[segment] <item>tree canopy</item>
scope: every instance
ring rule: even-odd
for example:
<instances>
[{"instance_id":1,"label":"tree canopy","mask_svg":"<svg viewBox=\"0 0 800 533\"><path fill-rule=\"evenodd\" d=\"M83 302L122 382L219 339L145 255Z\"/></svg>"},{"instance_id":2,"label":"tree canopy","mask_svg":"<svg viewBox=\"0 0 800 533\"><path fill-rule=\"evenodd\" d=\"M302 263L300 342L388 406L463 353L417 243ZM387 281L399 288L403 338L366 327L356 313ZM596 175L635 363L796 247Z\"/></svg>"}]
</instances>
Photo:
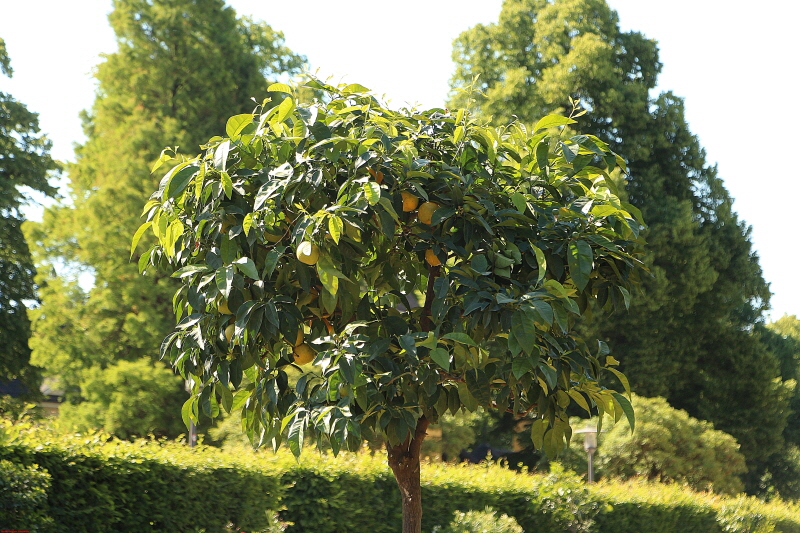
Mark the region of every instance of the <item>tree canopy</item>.
<instances>
[{"instance_id":1,"label":"tree canopy","mask_svg":"<svg viewBox=\"0 0 800 533\"><path fill-rule=\"evenodd\" d=\"M69 194L65 202L45 211L43 223L31 227L28 233L40 265L54 266L59 276L43 275L42 306L34 315L33 360L47 369L47 374L59 377L73 399L80 397L80 386L88 369L146 358L158 359L158 341L170 330L173 280L157 275L141 278L129 258L130 234L135 231L146 195L155 186L148 169L165 145L182 146L192 151L224 125L228 115L253 109L252 97L265 97L268 81L295 74L305 60L284 47L282 35L265 24L240 17L221 0L158 0L151 2L116 0L109 20L117 38L117 51L107 55L97 68L98 92L93 108L83 116L87 141L76 150L76 163L69 165ZM90 273L94 283L90 290L76 282L77 273Z\"/></svg>"},{"instance_id":2,"label":"tree canopy","mask_svg":"<svg viewBox=\"0 0 800 533\"><path fill-rule=\"evenodd\" d=\"M446 412L492 408L535 417L531 433L536 444L554 455L571 435L566 409L571 404L634 421L627 398L597 384L603 370L626 382L604 343L591 348L574 331L576 320L590 307L624 307L638 278L642 223L635 208L618 199L610 174L624 162L594 135L567 136L562 129L574 119L548 115L529 131L518 123L502 129L481 126L464 111L389 111L359 85L333 87L314 80L308 85L323 94L320 103L298 107L293 89L278 83L270 88L282 98L267 99L256 112L229 118L225 137L212 137L202 154L191 158L166 149L155 166L173 164L144 208L146 219L134 236L133 251L144 234L154 234L159 241L140 257L142 270L164 269L182 282L173 299L179 325L162 343L162 352L195 387L183 410L185 422L237 409L254 444L279 444L285 439L297 455L308 437L338 450L358 448L367 429L386 440L389 460L404 498L404 531L419 531L419 449L428 425Z\"/></svg>"},{"instance_id":3,"label":"tree canopy","mask_svg":"<svg viewBox=\"0 0 800 533\"><path fill-rule=\"evenodd\" d=\"M24 187L54 197L57 190L49 184L50 172L57 170L58 165L49 155L51 144L39 131L38 116L8 94L0 92L0 381L19 379L26 388L38 394L39 378L38 371L30 365L30 349L28 343L30 332L30 323L27 314L27 303L36 300L35 270L28 246L21 229L23 219L21 208L27 201ZM13 73L4 41L0 38L0 74L11 77Z\"/></svg>"},{"instance_id":4,"label":"tree canopy","mask_svg":"<svg viewBox=\"0 0 800 533\"><path fill-rule=\"evenodd\" d=\"M683 101L668 91L651 97L661 67L656 43L637 32L621 32L617 14L602 0L506 0L497 23L474 26L455 39L452 105L468 105L500 125L515 118L529 123L538 115L571 107L569 96L589 111L581 130L596 135L625 157L630 171L624 182L626 198L640 209L647 224L648 255L645 260L652 275L643 281L644 297L636 298L628 313L619 313L588 324L586 332L612 344L634 391L647 396L665 396L671 404L737 437L750 464L781 449L781 429L786 425L787 387L781 381L776 359L753 332L768 304L769 292L750 242L750 230L734 213L730 196L685 120ZM480 93L467 90L473 83Z\"/></svg>"}]
</instances>

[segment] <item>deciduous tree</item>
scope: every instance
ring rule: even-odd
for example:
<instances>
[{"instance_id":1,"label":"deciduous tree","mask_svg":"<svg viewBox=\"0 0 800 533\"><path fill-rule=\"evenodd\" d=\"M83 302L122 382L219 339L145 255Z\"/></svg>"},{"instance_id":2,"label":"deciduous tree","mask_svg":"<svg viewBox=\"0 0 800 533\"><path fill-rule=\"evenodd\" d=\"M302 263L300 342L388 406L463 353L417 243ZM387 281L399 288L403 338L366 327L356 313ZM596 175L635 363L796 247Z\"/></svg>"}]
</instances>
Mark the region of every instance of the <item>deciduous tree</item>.
<instances>
[{"instance_id":1,"label":"deciduous tree","mask_svg":"<svg viewBox=\"0 0 800 533\"><path fill-rule=\"evenodd\" d=\"M116 35L118 48L97 67L98 92L93 108L83 116L87 141L76 150L77 161L69 167L70 192L66 202L45 212L43 223L31 228L28 236L36 245L39 264L56 266L60 277L43 276L42 307L34 315L33 360L47 369L47 374L59 377L75 399L86 369L116 364L121 360L158 359L158 342L171 328L171 299L175 282L162 275L140 277L129 256L130 235L138 226L144 198L155 185L148 169L165 145L181 146L194 152L215 131L222 129L229 114L253 110L253 97L264 98L268 80L295 74L305 60L284 47L283 36L266 25L239 16L221 0L115 0L109 19ZM73 274L88 272L95 281L90 289L79 287Z\"/></svg>"},{"instance_id":2,"label":"deciduous tree","mask_svg":"<svg viewBox=\"0 0 800 533\"><path fill-rule=\"evenodd\" d=\"M38 116L8 94L0 92L0 380L6 382L17 379L34 394L38 393L39 379L38 371L30 365L30 349L28 343L30 335L30 324L27 314L27 305L36 299L35 270L28 246L21 229L23 218L21 208L27 201L24 187L53 197L57 191L49 184L50 173L59 167L50 156L50 142L39 131ZM10 77L13 73L3 40L0 38L0 74Z\"/></svg>"}]
</instances>

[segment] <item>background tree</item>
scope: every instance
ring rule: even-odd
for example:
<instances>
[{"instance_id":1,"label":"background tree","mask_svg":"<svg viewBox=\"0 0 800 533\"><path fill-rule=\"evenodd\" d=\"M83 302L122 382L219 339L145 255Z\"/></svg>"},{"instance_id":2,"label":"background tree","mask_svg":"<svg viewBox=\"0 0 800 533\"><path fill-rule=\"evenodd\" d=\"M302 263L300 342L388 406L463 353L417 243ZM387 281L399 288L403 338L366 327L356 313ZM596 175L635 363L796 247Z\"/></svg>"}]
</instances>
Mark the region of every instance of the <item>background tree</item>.
<instances>
[{"instance_id":1,"label":"background tree","mask_svg":"<svg viewBox=\"0 0 800 533\"><path fill-rule=\"evenodd\" d=\"M739 476L746 471L745 458L739 451L739 445L733 437L716 429L708 422L692 418L684 411L673 408L662 398L649 398L633 395L632 402L637 418L635 432L626 431L621 425L613 427L597 436L599 443L595 457L596 472L600 477L627 479L635 477L664 483L675 482L687 485L698 491L712 490L717 493L736 494L742 491L743 484ZM587 462L582 439L575 438L571 444L570 452L564 456L564 463L579 472L587 472Z\"/></svg>"},{"instance_id":2,"label":"background tree","mask_svg":"<svg viewBox=\"0 0 800 533\"><path fill-rule=\"evenodd\" d=\"M526 122L553 110L570 108L569 95L590 111L582 130L598 136L627 157L630 173L626 180L627 199L639 208L648 226L648 266L652 275L643 282L646 297L635 299L629 313L619 313L587 325L587 333L613 345L634 391L647 396L664 396L673 405L737 437L751 467L782 447L781 431L786 424L788 394L774 356L753 332L768 304L769 292L749 239L749 229L733 212L729 195L685 121L682 100L669 92L651 98L661 66L656 43L635 32L621 32L616 13L602 0L506 0L496 24L479 25L461 34L454 44L453 105L468 104L497 123L506 123L513 115ZM481 94L458 90L470 86L476 77Z\"/></svg>"},{"instance_id":3,"label":"background tree","mask_svg":"<svg viewBox=\"0 0 800 533\"><path fill-rule=\"evenodd\" d=\"M129 255L130 234L137 228L145 195L155 186L148 169L165 145L182 146L193 151L215 131L222 129L229 114L253 109L252 97L264 98L269 79L295 74L305 61L283 46L283 36L265 24L240 17L221 0L158 0L151 2L116 0L109 19L117 38L117 52L107 55L97 69L98 93L92 110L83 116L87 142L76 149L76 162L69 166L69 194L65 203L45 211L43 223L31 227L28 232L41 266L55 266L60 276L43 275L42 306L34 315L33 360L53 376L57 376L75 400L88 369L109 367L123 360L158 359L158 342L171 328L173 281L159 274L141 278ZM90 290L80 287L75 280L78 273L90 273L94 281Z\"/></svg>"},{"instance_id":4,"label":"background tree","mask_svg":"<svg viewBox=\"0 0 800 533\"><path fill-rule=\"evenodd\" d=\"M359 448L365 428L382 436L403 500L403 532L421 531L420 448L428 427L446 412L492 408L535 417L531 431L534 442L554 455L571 435L565 408L572 404L633 419L627 398L597 385L600 372L616 364L604 344L592 350L572 330L577 318L597 299L624 306L639 272L639 221L635 209L618 200L609 173L622 161L594 136L564 136L560 127L575 122L561 115L544 118L529 133L517 124L499 130L478 125L463 111L394 112L384 108L359 85L335 88L314 81L310 87L326 93L320 104L298 107L290 87L278 84L270 89L285 92L283 100L266 101L259 113L233 116L226 125L227 138L213 138L201 155L189 159L165 150L160 161L174 163L145 207L146 220L134 237L133 247L146 232L156 234L159 243L143 254L143 269L164 268L183 282L174 299L178 326L162 343L162 352L195 387L182 412L186 421L239 409L253 443L279 445L285 432L290 450L299 455L307 436L338 450ZM423 293L422 306L409 306L409 295Z\"/></svg>"},{"instance_id":5,"label":"background tree","mask_svg":"<svg viewBox=\"0 0 800 533\"><path fill-rule=\"evenodd\" d=\"M61 407L57 424L59 428L68 432L83 432L99 429L122 438L145 437L150 435L173 438L186 431L179 416L168 416L171 410L186 400L182 380L162 364L142 358L135 361L120 361L105 368L93 367L84 372L84 377L80 385L84 401L78 404L65 404Z\"/></svg>"},{"instance_id":6,"label":"background tree","mask_svg":"<svg viewBox=\"0 0 800 533\"><path fill-rule=\"evenodd\" d=\"M38 394L40 378L38 371L30 363L30 349L28 343L30 335L30 324L27 314L27 303L36 300L35 270L28 246L21 229L23 220L21 207L27 200L24 187L53 197L57 192L48 181L50 172L57 170L58 166L49 155L51 144L40 132L37 114L31 112L21 103L8 94L0 92L0 380L6 383L17 378L32 394ZM3 40L0 38L0 74L11 77L13 73Z\"/></svg>"}]
</instances>

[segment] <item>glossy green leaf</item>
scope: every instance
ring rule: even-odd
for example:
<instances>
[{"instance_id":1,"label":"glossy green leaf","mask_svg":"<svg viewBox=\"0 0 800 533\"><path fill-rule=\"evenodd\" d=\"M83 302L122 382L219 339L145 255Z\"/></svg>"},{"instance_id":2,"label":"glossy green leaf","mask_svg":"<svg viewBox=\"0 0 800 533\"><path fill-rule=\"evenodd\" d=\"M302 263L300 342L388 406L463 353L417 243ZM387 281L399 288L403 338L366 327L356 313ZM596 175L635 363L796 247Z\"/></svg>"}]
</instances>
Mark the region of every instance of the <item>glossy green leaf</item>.
<instances>
[{"instance_id":1,"label":"glossy green leaf","mask_svg":"<svg viewBox=\"0 0 800 533\"><path fill-rule=\"evenodd\" d=\"M587 286L593 265L593 254L590 246L586 241L581 240L577 241L570 241L569 248L568 262L571 276L576 286L579 290L583 290Z\"/></svg>"},{"instance_id":2,"label":"glossy green leaf","mask_svg":"<svg viewBox=\"0 0 800 533\"><path fill-rule=\"evenodd\" d=\"M447 371L449 371L450 367L450 361L451 357L448 351L442 348L436 348L430 350L430 355L431 359L435 362L441 367Z\"/></svg>"},{"instance_id":3,"label":"glossy green leaf","mask_svg":"<svg viewBox=\"0 0 800 533\"><path fill-rule=\"evenodd\" d=\"M342 234L344 230L344 226L343 222L341 218L335 215L331 215L328 219L328 231L335 243L338 245Z\"/></svg>"},{"instance_id":4,"label":"glossy green leaf","mask_svg":"<svg viewBox=\"0 0 800 533\"><path fill-rule=\"evenodd\" d=\"M558 115L551 114L543 118L538 121L534 128L534 132L537 132L543 129L547 129L576 123L576 121L570 118Z\"/></svg>"},{"instance_id":5,"label":"glossy green leaf","mask_svg":"<svg viewBox=\"0 0 800 533\"><path fill-rule=\"evenodd\" d=\"M363 189L368 202L372 206L376 205L379 201L381 196L380 187L378 184L372 181L369 181L363 184Z\"/></svg>"}]
</instances>

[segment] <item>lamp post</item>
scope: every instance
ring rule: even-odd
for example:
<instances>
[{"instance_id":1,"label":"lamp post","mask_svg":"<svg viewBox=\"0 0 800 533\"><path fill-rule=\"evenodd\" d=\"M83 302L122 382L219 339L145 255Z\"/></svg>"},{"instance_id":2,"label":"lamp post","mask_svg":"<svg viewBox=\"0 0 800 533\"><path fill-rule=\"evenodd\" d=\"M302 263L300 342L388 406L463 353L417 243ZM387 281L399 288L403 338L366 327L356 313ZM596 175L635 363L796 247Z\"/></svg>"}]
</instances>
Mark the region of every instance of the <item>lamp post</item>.
<instances>
[{"instance_id":1,"label":"lamp post","mask_svg":"<svg viewBox=\"0 0 800 533\"><path fill-rule=\"evenodd\" d=\"M589 427L577 431L574 433L583 434L584 438L584 448L588 456L588 483L594 483L594 472L593 457L597 447L597 432L596 428Z\"/></svg>"}]
</instances>

